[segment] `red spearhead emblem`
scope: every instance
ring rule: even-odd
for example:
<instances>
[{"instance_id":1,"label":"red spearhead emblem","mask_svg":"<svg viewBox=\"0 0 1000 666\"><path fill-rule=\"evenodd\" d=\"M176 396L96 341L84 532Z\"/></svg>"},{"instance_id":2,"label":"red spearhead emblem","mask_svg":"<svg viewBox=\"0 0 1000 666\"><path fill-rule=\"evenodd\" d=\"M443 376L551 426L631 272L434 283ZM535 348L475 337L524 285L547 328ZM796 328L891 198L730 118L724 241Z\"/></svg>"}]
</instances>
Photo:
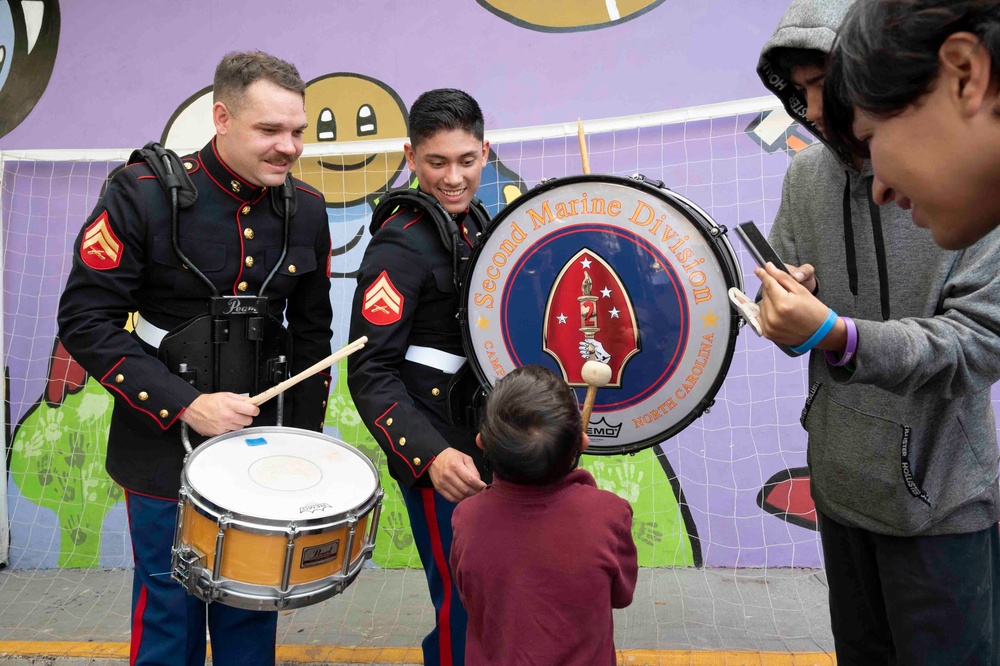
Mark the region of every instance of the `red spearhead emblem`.
<instances>
[{"instance_id":1,"label":"red spearhead emblem","mask_svg":"<svg viewBox=\"0 0 1000 666\"><path fill-rule=\"evenodd\" d=\"M109 270L119 266L121 259L123 245L115 235L110 225L107 211L104 211L93 223L86 228L81 244L80 252L81 258L86 265L96 270Z\"/></svg>"},{"instance_id":2,"label":"red spearhead emblem","mask_svg":"<svg viewBox=\"0 0 1000 666\"><path fill-rule=\"evenodd\" d=\"M543 348L559 364L566 382L571 386L587 386L580 373L588 357L607 363L613 372L609 387L620 387L624 368L628 360L639 351L639 332L632 302L619 276L605 260L588 248L584 248L565 264L558 275L547 300L543 331Z\"/></svg>"},{"instance_id":3,"label":"red spearhead emblem","mask_svg":"<svg viewBox=\"0 0 1000 666\"><path fill-rule=\"evenodd\" d=\"M363 300L362 313L366 320L375 325L383 326L398 322L401 318L404 300L402 296L392 283L386 271L383 271L379 276L365 292Z\"/></svg>"}]
</instances>

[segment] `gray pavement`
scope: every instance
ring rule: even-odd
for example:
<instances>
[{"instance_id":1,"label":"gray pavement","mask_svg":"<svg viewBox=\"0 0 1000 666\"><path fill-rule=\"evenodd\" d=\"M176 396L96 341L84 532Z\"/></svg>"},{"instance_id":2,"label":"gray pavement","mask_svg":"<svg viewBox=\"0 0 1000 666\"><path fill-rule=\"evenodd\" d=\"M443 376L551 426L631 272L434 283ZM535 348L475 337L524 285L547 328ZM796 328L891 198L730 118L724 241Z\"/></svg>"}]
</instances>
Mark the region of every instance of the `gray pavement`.
<instances>
[{"instance_id":1,"label":"gray pavement","mask_svg":"<svg viewBox=\"0 0 1000 666\"><path fill-rule=\"evenodd\" d=\"M657 569L642 569L632 606L615 614L616 646L623 650L794 652L833 652L826 600L826 581L822 570L788 569ZM123 643L128 641L131 570L5 570L0 573L0 644L0 664L44 663L65 666L84 664L126 664L125 660L105 658L94 659L45 656L21 656L29 650L10 642L27 640L32 646L53 642ZM367 568L346 592L318 605L279 614L278 645L310 647L416 648L434 620L421 571Z\"/></svg>"}]
</instances>

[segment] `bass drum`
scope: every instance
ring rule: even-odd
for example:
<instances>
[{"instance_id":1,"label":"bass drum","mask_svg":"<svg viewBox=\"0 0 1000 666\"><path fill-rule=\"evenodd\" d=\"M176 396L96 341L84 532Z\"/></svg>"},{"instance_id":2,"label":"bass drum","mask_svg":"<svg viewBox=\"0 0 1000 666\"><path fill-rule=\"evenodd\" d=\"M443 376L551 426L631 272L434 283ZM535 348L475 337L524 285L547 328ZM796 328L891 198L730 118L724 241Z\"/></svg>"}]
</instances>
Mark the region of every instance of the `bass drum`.
<instances>
[{"instance_id":1,"label":"bass drum","mask_svg":"<svg viewBox=\"0 0 1000 666\"><path fill-rule=\"evenodd\" d=\"M591 441L588 454L622 454L644 449L675 435L710 408L730 366L740 321L729 306L728 289L742 286L741 268L724 230L692 202L643 178L590 175L549 180L512 202L496 217L474 252L462 296L464 344L473 370L486 388L514 368L535 363L557 372L575 389L582 405L587 388L580 371L589 357L607 363L612 371L610 384L599 390L587 430Z\"/></svg>"}]
</instances>

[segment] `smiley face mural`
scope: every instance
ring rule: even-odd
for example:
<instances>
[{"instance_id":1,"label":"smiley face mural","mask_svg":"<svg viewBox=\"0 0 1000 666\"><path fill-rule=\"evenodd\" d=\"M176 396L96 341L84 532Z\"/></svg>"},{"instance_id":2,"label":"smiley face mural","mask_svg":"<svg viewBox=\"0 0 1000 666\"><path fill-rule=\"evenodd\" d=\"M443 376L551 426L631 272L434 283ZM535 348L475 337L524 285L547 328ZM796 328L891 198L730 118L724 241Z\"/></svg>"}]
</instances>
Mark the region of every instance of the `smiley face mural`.
<instances>
[{"instance_id":1,"label":"smiley face mural","mask_svg":"<svg viewBox=\"0 0 1000 666\"><path fill-rule=\"evenodd\" d=\"M33 109L47 87L55 63L60 27L60 16L58 0L7 0L0 3L0 137L4 136L20 124Z\"/></svg>"},{"instance_id":2,"label":"smiley face mural","mask_svg":"<svg viewBox=\"0 0 1000 666\"><path fill-rule=\"evenodd\" d=\"M306 90L306 111L309 124L304 139L306 143L328 144L336 142L398 138L407 135L407 110L399 95L382 81L360 74L343 72L323 75L308 82ZM299 159L297 176L323 193L329 207L350 207L367 201L371 196L383 192L391 186L399 175L404 163L404 155L400 152L342 156L303 157Z\"/></svg>"},{"instance_id":3,"label":"smiley face mural","mask_svg":"<svg viewBox=\"0 0 1000 666\"><path fill-rule=\"evenodd\" d=\"M501 18L521 27L544 32L567 32L593 30L615 25L636 18L660 5L665 0L547 0L541 3L534 0L476 0L479 4Z\"/></svg>"}]
</instances>

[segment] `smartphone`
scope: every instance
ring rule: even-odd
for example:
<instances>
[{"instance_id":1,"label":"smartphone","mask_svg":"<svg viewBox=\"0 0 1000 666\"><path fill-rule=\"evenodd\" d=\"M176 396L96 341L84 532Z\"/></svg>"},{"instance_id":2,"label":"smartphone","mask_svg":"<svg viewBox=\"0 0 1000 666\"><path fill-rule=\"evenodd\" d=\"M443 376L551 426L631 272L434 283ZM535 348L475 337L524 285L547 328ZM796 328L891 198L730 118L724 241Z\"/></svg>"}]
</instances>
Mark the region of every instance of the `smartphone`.
<instances>
[{"instance_id":1,"label":"smartphone","mask_svg":"<svg viewBox=\"0 0 1000 666\"><path fill-rule=\"evenodd\" d=\"M758 265L763 268L767 262L771 262L779 269L789 273L784 262L776 253L771 245L752 221L748 221L737 225L736 230L737 234Z\"/></svg>"}]
</instances>

